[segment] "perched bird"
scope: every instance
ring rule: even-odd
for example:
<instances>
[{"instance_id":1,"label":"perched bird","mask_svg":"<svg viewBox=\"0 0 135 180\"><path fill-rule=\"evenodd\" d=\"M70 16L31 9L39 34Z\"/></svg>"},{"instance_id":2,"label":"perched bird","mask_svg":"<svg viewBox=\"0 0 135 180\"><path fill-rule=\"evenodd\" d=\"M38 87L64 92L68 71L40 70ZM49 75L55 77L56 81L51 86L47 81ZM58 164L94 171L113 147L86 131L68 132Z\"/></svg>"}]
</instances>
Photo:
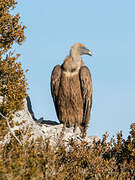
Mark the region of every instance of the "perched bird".
<instances>
[{"instance_id":1,"label":"perched bird","mask_svg":"<svg viewBox=\"0 0 135 180\"><path fill-rule=\"evenodd\" d=\"M92 84L91 75L89 69L84 64L84 63L81 58L81 55L88 55L92 56L92 52L88 49L82 44L81 43L77 43L72 46L72 47L70 51L70 55L66 57L66 58L61 66L60 65L56 65L53 70L52 72L51 79L51 92L53 99L58 119L59 119L60 123L62 123L67 127L71 127L73 126L74 128L79 127L83 133L85 133L90 119L90 113L92 105Z\"/></svg>"}]
</instances>

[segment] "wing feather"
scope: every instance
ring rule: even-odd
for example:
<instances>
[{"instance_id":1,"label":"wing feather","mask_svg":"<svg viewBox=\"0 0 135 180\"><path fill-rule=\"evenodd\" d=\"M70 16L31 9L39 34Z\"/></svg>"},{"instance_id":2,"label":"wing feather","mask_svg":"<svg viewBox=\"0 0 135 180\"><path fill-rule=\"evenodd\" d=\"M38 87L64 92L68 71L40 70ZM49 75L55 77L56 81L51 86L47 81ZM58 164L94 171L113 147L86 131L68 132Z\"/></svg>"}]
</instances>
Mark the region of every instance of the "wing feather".
<instances>
[{"instance_id":1,"label":"wing feather","mask_svg":"<svg viewBox=\"0 0 135 180\"><path fill-rule=\"evenodd\" d=\"M91 75L89 70L88 67L84 66L83 65L80 69L79 75L80 79L81 90L83 101L83 113L82 128L83 126L85 130L88 126L88 125L90 118L90 113L92 105L92 84Z\"/></svg>"},{"instance_id":2,"label":"wing feather","mask_svg":"<svg viewBox=\"0 0 135 180\"><path fill-rule=\"evenodd\" d=\"M53 70L51 76L51 92L53 99L57 115L57 118L59 114L58 109L58 96L60 83L61 75L61 66L60 65L56 65Z\"/></svg>"}]
</instances>

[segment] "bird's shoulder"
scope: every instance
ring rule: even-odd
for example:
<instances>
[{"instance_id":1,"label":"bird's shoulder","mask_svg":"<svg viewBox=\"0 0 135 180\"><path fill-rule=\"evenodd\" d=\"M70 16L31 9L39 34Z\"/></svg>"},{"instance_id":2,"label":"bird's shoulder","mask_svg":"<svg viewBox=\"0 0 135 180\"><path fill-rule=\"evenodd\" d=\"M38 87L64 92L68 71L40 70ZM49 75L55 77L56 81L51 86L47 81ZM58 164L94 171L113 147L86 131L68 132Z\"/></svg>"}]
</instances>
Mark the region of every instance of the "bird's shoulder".
<instances>
[{"instance_id":1,"label":"bird's shoulder","mask_svg":"<svg viewBox=\"0 0 135 180\"><path fill-rule=\"evenodd\" d=\"M88 67L84 65L82 65L79 72L80 72L80 76L82 74L83 75L87 75L91 76L90 71Z\"/></svg>"},{"instance_id":2,"label":"bird's shoulder","mask_svg":"<svg viewBox=\"0 0 135 180\"><path fill-rule=\"evenodd\" d=\"M57 65L53 68L52 74L55 74L56 72L56 74L61 72L61 66L59 64Z\"/></svg>"},{"instance_id":3,"label":"bird's shoulder","mask_svg":"<svg viewBox=\"0 0 135 180\"><path fill-rule=\"evenodd\" d=\"M56 65L53 70L52 73L51 77L51 81L53 81L60 78L61 74L61 66L60 65Z\"/></svg>"},{"instance_id":4,"label":"bird's shoulder","mask_svg":"<svg viewBox=\"0 0 135 180\"><path fill-rule=\"evenodd\" d=\"M86 66L82 66L80 69L79 73L79 77L83 87L84 86L86 85L87 84L92 84L92 80L90 71L88 67ZM85 84L85 85L84 85L84 84Z\"/></svg>"},{"instance_id":5,"label":"bird's shoulder","mask_svg":"<svg viewBox=\"0 0 135 180\"><path fill-rule=\"evenodd\" d=\"M54 67L52 72L58 71L62 68L61 67L59 64Z\"/></svg>"}]
</instances>

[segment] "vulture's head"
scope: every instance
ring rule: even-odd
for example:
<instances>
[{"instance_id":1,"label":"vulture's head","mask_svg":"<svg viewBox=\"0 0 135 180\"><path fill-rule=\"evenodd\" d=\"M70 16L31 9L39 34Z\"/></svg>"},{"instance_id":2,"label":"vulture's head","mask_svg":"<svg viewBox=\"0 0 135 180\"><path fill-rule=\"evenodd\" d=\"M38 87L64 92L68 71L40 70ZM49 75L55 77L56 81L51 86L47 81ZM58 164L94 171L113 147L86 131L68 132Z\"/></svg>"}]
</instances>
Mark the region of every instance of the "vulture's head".
<instances>
[{"instance_id":1,"label":"vulture's head","mask_svg":"<svg viewBox=\"0 0 135 180\"><path fill-rule=\"evenodd\" d=\"M92 56L92 52L86 47L84 45L80 43L77 43L73 45L70 51L70 54L72 57L84 55L88 55Z\"/></svg>"}]
</instances>

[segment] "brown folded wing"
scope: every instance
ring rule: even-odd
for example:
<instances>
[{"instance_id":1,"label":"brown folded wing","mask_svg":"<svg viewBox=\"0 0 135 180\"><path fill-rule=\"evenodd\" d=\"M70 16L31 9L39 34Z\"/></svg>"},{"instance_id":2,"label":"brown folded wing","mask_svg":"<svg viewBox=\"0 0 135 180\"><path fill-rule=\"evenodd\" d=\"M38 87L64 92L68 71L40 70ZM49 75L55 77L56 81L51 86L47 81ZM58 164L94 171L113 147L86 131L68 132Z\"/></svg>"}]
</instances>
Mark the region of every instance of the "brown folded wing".
<instances>
[{"instance_id":1,"label":"brown folded wing","mask_svg":"<svg viewBox=\"0 0 135 180\"><path fill-rule=\"evenodd\" d=\"M60 83L61 75L61 66L60 65L56 65L53 70L52 72L51 79L51 92L53 99L57 115L57 117L59 117L58 114L59 116L58 109L58 96Z\"/></svg>"},{"instance_id":2,"label":"brown folded wing","mask_svg":"<svg viewBox=\"0 0 135 180\"><path fill-rule=\"evenodd\" d=\"M90 113L92 105L92 84L91 75L89 70L86 66L82 66L79 73L80 81L82 95L83 101L83 113L82 128L83 126L85 130L88 126L88 125L90 118Z\"/></svg>"}]
</instances>

